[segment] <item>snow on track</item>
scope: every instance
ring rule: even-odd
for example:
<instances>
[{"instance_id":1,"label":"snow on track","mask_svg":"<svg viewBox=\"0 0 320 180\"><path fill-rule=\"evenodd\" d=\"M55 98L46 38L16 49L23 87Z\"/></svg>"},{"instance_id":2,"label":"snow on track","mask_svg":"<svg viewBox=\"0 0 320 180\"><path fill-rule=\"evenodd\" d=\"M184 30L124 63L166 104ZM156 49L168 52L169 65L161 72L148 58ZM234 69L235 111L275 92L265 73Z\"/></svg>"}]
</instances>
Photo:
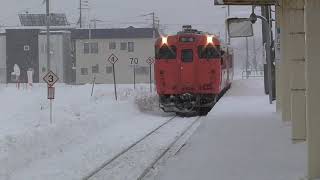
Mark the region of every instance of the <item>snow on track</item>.
<instances>
[{"instance_id":1,"label":"snow on track","mask_svg":"<svg viewBox=\"0 0 320 180\"><path fill-rule=\"evenodd\" d=\"M164 126L153 133L140 143L139 143L117 159L106 166L100 171L88 179L91 180L102 180L106 179L119 180L129 180L138 179L152 164L166 152L171 145L173 143L192 125L199 119L197 118L181 118L177 117Z\"/></svg>"}]
</instances>

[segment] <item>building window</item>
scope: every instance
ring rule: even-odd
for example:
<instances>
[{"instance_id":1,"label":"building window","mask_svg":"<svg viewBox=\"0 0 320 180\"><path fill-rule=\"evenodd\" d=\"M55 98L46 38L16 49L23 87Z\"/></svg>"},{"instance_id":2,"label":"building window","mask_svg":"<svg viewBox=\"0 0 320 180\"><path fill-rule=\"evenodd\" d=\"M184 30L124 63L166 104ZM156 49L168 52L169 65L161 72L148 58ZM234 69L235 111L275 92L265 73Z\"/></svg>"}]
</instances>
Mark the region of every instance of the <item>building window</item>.
<instances>
[{"instance_id":1,"label":"building window","mask_svg":"<svg viewBox=\"0 0 320 180\"><path fill-rule=\"evenodd\" d=\"M89 43L85 42L87 43L84 43L84 52L83 50L84 54L89 54L90 52L90 47Z\"/></svg>"},{"instance_id":2,"label":"building window","mask_svg":"<svg viewBox=\"0 0 320 180\"><path fill-rule=\"evenodd\" d=\"M134 42L128 42L128 52L134 52Z\"/></svg>"},{"instance_id":3,"label":"building window","mask_svg":"<svg viewBox=\"0 0 320 180\"><path fill-rule=\"evenodd\" d=\"M114 42L110 42L109 45L109 49L112 50L116 49L116 43Z\"/></svg>"},{"instance_id":4,"label":"building window","mask_svg":"<svg viewBox=\"0 0 320 180\"><path fill-rule=\"evenodd\" d=\"M88 68L81 68L81 75L88 75Z\"/></svg>"},{"instance_id":5,"label":"building window","mask_svg":"<svg viewBox=\"0 0 320 180\"><path fill-rule=\"evenodd\" d=\"M93 43L85 42L84 45L84 54L91 54L89 53L94 54L98 54L99 52L99 47L97 42L91 42Z\"/></svg>"},{"instance_id":6,"label":"building window","mask_svg":"<svg viewBox=\"0 0 320 180\"><path fill-rule=\"evenodd\" d=\"M113 67L111 66L107 66L106 68L106 72L107 74L111 74L113 71Z\"/></svg>"},{"instance_id":7,"label":"building window","mask_svg":"<svg viewBox=\"0 0 320 180\"><path fill-rule=\"evenodd\" d=\"M92 73L99 73L99 65L97 64L94 66L92 66Z\"/></svg>"},{"instance_id":8,"label":"building window","mask_svg":"<svg viewBox=\"0 0 320 180\"><path fill-rule=\"evenodd\" d=\"M149 74L149 68L147 67L142 66L140 67L136 67L135 71L137 75L145 75Z\"/></svg>"},{"instance_id":9,"label":"building window","mask_svg":"<svg viewBox=\"0 0 320 180\"><path fill-rule=\"evenodd\" d=\"M127 43L123 42L120 44L120 50L127 50Z\"/></svg>"},{"instance_id":10,"label":"building window","mask_svg":"<svg viewBox=\"0 0 320 180\"><path fill-rule=\"evenodd\" d=\"M30 46L28 45L24 45L24 51L30 51Z\"/></svg>"},{"instance_id":11,"label":"building window","mask_svg":"<svg viewBox=\"0 0 320 180\"><path fill-rule=\"evenodd\" d=\"M98 43L96 42L92 43L90 43L91 53L94 54L98 54L99 50Z\"/></svg>"}]
</instances>

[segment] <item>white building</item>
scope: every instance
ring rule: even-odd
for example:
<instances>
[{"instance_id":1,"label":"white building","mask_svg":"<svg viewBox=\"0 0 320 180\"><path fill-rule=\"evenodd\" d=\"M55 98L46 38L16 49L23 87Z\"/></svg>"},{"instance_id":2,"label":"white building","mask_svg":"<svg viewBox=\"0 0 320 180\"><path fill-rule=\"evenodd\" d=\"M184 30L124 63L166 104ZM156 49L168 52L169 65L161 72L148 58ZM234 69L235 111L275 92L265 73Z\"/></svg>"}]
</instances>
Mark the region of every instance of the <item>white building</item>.
<instances>
[{"instance_id":1,"label":"white building","mask_svg":"<svg viewBox=\"0 0 320 180\"><path fill-rule=\"evenodd\" d=\"M107 59L113 54L119 59L115 64L115 70L117 83L124 84L132 84L134 81L134 73L135 71L136 83L148 83L150 79L150 66L146 61L149 57L154 58L154 47L155 37L158 36L152 28L136 28L131 27L123 29L96 29L92 30L84 29L78 29L72 32L72 38L75 42L76 58L76 83L79 84L90 83L96 76L96 83L113 83L113 76L112 65ZM152 78L153 80L153 66L151 67Z\"/></svg>"},{"instance_id":2,"label":"white building","mask_svg":"<svg viewBox=\"0 0 320 180\"><path fill-rule=\"evenodd\" d=\"M5 34L0 33L0 83L5 83L7 82L7 78L6 63L6 38Z\"/></svg>"},{"instance_id":3,"label":"white building","mask_svg":"<svg viewBox=\"0 0 320 180\"><path fill-rule=\"evenodd\" d=\"M72 69L73 65L71 55L71 31L51 31L50 34L50 63L51 69L59 78L59 82L70 83L72 80ZM38 39L39 43L39 81L43 83L43 78L47 72L47 41L46 32L40 32Z\"/></svg>"}]
</instances>

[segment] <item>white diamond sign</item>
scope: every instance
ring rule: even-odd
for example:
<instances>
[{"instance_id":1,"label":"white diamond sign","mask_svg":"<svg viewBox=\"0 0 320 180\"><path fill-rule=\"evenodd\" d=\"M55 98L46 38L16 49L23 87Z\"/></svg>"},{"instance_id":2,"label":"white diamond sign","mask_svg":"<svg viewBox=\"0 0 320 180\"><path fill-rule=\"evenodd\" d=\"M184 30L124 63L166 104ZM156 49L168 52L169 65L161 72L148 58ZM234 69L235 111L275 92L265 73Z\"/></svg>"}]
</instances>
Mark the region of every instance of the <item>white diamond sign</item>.
<instances>
[{"instance_id":1,"label":"white diamond sign","mask_svg":"<svg viewBox=\"0 0 320 180\"><path fill-rule=\"evenodd\" d=\"M44 76L43 80L47 83L49 87L51 87L59 80L58 76L51 71L50 71Z\"/></svg>"},{"instance_id":2,"label":"white diamond sign","mask_svg":"<svg viewBox=\"0 0 320 180\"><path fill-rule=\"evenodd\" d=\"M145 61L150 65L153 64L155 62L154 58L150 57Z\"/></svg>"},{"instance_id":3,"label":"white diamond sign","mask_svg":"<svg viewBox=\"0 0 320 180\"><path fill-rule=\"evenodd\" d=\"M112 64L114 64L118 61L118 57L113 54L112 53L108 59L108 61Z\"/></svg>"}]
</instances>

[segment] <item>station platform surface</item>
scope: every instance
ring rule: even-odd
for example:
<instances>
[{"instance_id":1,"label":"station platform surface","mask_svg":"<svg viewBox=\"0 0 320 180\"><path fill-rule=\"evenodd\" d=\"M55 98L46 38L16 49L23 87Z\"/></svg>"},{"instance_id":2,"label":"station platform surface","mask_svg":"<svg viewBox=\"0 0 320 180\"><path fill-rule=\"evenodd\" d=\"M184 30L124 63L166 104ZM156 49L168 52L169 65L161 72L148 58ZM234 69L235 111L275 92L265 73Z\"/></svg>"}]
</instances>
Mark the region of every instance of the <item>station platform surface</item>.
<instances>
[{"instance_id":1,"label":"station platform surface","mask_svg":"<svg viewBox=\"0 0 320 180\"><path fill-rule=\"evenodd\" d=\"M275 104L269 105L268 98L264 93L263 80L235 80L231 89L219 102L204 120L195 133L177 155L167 161L159 170L153 179L162 180L299 180L305 176L307 171L307 149L305 143L297 144L293 144L291 140L291 127L281 121L280 115L276 113Z\"/></svg>"}]
</instances>

